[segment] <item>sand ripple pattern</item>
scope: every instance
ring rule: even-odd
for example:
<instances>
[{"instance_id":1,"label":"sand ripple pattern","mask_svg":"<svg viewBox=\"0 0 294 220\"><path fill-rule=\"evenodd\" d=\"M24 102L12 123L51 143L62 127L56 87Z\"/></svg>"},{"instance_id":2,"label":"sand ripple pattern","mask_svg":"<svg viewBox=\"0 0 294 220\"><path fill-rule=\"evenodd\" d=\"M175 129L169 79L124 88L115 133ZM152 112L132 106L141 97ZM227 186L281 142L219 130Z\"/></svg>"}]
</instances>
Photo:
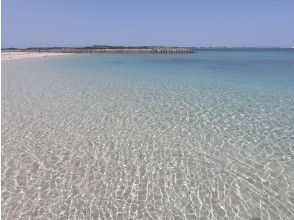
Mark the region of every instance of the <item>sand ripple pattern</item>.
<instances>
[{"instance_id":1,"label":"sand ripple pattern","mask_svg":"<svg viewBox=\"0 0 294 220\"><path fill-rule=\"evenodd\" d=\"M175 75L136 75L140 68L131 67L125 72L106 63L93 64L91 70L87 69L90 64L83 59L69 67L72 58L63 57L44 60L11 61L3 63L2 90L2 219L294 219L294 130L293 126L294 106L293 97L277 93L258 93L245 90L217 86L203 81L187 80Z\"/></svg>"}]
</instances>

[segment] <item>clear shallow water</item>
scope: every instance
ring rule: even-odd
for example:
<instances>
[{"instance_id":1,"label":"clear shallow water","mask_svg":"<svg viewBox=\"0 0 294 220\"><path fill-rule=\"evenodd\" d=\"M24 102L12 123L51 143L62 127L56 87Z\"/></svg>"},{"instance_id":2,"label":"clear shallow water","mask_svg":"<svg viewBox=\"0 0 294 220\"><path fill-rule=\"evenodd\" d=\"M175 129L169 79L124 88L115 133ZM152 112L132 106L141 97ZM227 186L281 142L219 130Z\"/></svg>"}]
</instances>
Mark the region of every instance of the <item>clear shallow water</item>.
<instances>
[{"instance_id":1,"label":"clear shallow water","mask_svg":"<svg viewBox=\"0 0 294 220\"><path fill-rule=\"evenodd\" d=\"M48 218L53 219L87 219L91 218L124 219L293 219L294 209L294 50L207 50L195 54L179 55L90 55L27 59L2 62L2 219Z\"/></svg>"}]
</instances>

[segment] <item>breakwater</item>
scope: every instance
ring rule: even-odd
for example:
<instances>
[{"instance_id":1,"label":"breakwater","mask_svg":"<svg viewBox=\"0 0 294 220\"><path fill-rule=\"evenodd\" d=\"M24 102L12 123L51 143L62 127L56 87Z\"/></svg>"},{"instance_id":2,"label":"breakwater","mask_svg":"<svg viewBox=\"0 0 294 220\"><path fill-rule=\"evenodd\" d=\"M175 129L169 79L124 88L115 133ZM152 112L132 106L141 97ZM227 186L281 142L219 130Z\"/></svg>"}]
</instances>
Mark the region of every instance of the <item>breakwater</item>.
<instances>
[{"instance_id":1,"label":"breakwater","mask_svg":"<svg viewBox=\"0 0 294 220\"><path fill-rule=\"evenodd\" d=\"M192 48L186 47L98 47L100 48L92 47L84 47L80 48L76 47L71 48L71 47L59 47L57 48L34 48L18 49L14 48L2 49L2 52L42 52L63 53L74 53L81 54L102 53L133 53L137 54L146 53L179 53L193 53L193 52Z\"/></svg>"}]
</instances>

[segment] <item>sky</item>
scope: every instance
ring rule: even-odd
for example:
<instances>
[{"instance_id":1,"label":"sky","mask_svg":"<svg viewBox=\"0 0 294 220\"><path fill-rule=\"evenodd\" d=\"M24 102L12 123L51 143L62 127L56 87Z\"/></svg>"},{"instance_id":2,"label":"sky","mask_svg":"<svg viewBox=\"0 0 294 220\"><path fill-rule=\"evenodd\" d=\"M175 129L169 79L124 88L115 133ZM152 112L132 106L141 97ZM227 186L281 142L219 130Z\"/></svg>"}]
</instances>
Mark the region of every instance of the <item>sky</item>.
<instances>
[{"instance_id":1,"label":"sky","mask_svg":"<svg viewBox=\"0 0 294 220\"><path fill-rule=\"evenodd\" d=\"M294 46L294 0L115 0L6 0L2 0L2 42L1 48L14 47L24 48L28 47L69 46L112 45L136 46L140 45L187 46Z\"/></svg>"}]
</instances>

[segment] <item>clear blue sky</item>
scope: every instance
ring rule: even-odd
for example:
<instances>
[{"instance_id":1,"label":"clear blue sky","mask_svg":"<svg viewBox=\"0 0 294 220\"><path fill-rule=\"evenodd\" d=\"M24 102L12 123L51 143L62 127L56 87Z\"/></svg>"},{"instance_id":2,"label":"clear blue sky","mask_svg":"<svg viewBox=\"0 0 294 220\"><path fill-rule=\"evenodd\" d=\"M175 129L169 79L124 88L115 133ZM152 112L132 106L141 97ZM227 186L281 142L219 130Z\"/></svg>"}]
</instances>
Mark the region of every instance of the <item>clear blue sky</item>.
<instances>
[{"instance_id":1,"label":"clear blue sky","mask_svg":"<svg viewBox=\"0 0 294 220\"><path fill-rule=\"evenodd\" d=\"M114 45L167 45L192 46L294 46L294 0L144 0L32 0L2 0L2 47L60 46L79 46L99 44Z\"/></svg>"}]
</instances>

